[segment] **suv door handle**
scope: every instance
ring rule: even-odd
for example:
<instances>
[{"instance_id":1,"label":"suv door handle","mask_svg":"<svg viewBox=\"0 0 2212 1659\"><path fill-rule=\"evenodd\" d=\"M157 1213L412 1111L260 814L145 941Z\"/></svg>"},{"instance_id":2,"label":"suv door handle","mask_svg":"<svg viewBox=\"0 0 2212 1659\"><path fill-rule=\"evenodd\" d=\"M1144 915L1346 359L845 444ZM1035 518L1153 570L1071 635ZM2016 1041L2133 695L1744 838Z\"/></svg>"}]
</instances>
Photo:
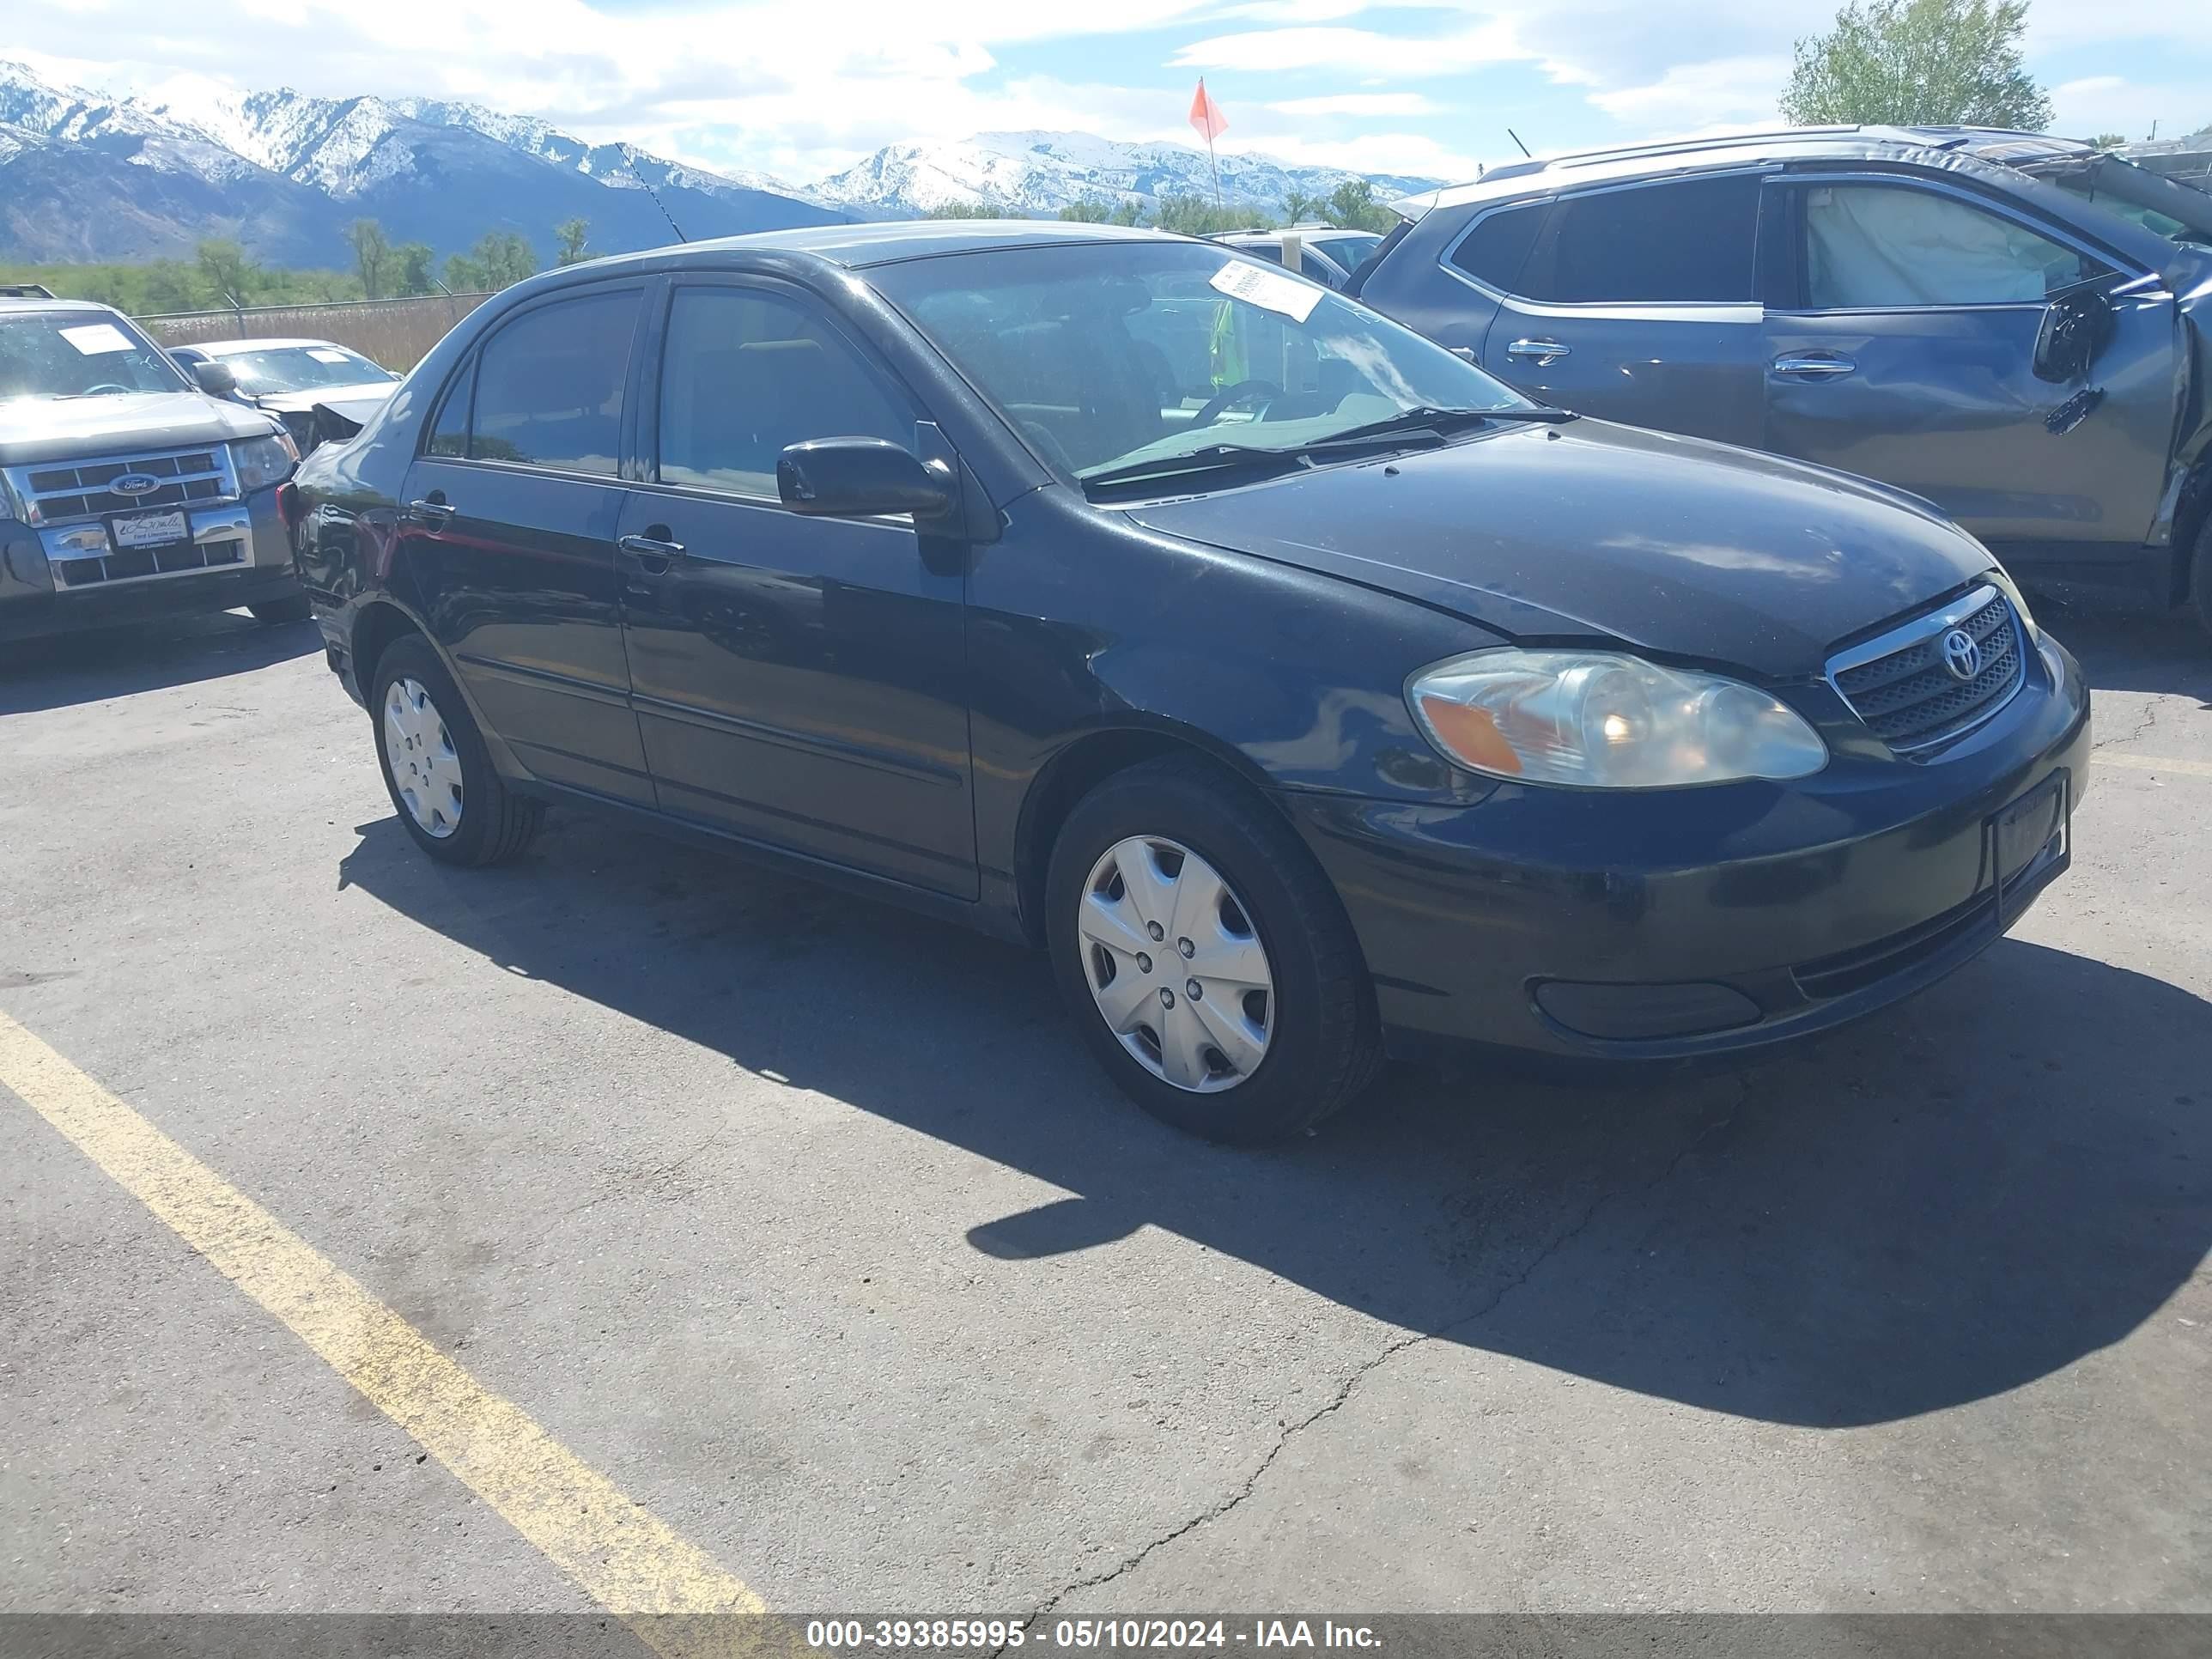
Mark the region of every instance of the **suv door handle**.
<instances>
[{"instance_id":1,"label":"suv door handle","mask_svg":"<svg viewBox=\"0 0 2212 1659\"><path fill-rule=\"evenodd\" d=\"M1785 355L1774 360L1771 366L1775 373L1805 379L1832 379L1853 374L1856 367L1854 360L1832 353Z\"/></svg>"},{"instance_id":2,"label":"suv door handle","mask_svg":"<svg viewBox=\"0 0 2212 1659\"><path fill-rule=\"evenodd\" d=\"M1509 357L1518 359L1533 359L1540 366L1570 356L1571 349L1553 340L1524 338L1513 341L1506 347Z\"/></svg>"},{"instance_id":3,"label":"suv door handle","mask_svg":"<svg viewBox=\"0 0 2212 1659\"><path fill-rule=\"evenodd\" d=\"M409 501L404 515L407 521L420 526L434 529L443 528L454 516L456 509L439 496Z\"/></svg>"}]
</instances>

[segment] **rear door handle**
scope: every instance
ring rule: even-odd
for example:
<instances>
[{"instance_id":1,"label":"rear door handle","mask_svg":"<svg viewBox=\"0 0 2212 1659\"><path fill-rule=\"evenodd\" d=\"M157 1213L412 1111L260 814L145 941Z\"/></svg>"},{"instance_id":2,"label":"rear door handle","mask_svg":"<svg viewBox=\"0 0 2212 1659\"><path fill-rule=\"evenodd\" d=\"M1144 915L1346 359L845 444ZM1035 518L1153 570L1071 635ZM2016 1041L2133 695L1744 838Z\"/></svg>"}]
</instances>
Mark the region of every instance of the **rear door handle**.
<instances>
[{"instance_id":1,"label":"rear door handle","mask_svg":"<svg viewBox=\"0 0 2212 1659\"><path fill-rule=\"evenodd\" d=\"M1856 361L1836 354L1824 354L1785 355L1774 360L1771 366L1775 373L1808 380L1833 379L1856 372Z\"/></svg>"},{"instance_id":2,"label":"rear door handle","mask_svg":"<svg viewBox=\"0 0 2212 1659\"><path fill-rule=\"evenodd\" d=\"M454 517L456 508L441 500L426 498L410 501L404 515L410 523L435 530L443 527Z\"/></svg>"},{"instance_id":3,"label":"rear door handle","mask_svg":"<svg viewBox=\"0 0 2212 1659\"><path fill-rule=\"evenodd\" d=\"M1507 346L1507 356L1516 359L1534 360L1540 366L1571 356L1570 348L1553 340L1524 338L1513 341Z\"/></svg>"}]
</instances>

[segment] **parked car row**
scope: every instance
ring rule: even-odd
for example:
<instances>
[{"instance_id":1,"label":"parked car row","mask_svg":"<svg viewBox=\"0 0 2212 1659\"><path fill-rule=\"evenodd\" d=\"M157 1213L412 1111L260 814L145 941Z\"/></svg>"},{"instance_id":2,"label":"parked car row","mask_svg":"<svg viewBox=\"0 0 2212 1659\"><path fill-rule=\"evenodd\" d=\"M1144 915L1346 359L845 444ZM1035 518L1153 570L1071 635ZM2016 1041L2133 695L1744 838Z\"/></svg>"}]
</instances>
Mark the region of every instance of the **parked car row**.
<instances>
[{"instance_id":1,"label":"parked car row","mask_svg":"<svg viewBox=\"0 0 2212 1659\"><path fill-rule=\"evenodd\" d=\"M283 487L299 456L328 436L354 433L399 378L346 349L322 340L249 339L161 349L123 313L100 304L58 301L42 287L21 283L0 291L0 641L161 617L245 607L264 622L303 622L309 611L294 572Z\"/></svg>"}]
</instances>

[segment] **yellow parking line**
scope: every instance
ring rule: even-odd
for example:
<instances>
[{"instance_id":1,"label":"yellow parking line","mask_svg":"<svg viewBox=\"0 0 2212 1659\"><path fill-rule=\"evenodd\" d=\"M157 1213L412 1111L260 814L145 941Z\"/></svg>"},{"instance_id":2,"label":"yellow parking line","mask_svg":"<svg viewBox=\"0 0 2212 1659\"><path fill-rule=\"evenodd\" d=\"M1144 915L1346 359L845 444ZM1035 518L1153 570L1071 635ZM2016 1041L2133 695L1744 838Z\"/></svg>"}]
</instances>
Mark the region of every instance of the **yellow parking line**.
<instances>
[{"instance_id":1,"label":"yellow parking line","mask_svg":"<svg viewBox=\"0 0 2212 1659\"><path fill-rule=\"evenodd\" d=\"M2101 750L2096 753L2091 763L2094 769L2112 764L2136 769L2168 773L2212 779L2212 763Z\"/></svg>"},{"instance_id":2,"label":"yellow parking line","mask_svg":"<svg viewBox=\"0 0 2212 1659\"><path fill-rule=\"evenodd\" d=\"M654 1616L764 1613L764 1604L746 1585L576 1456L518 1407L487 1389L332 1262L29 1030L0 1012L0 1085L10 1090L402 1428L530 1542L656 1650L698 1652L704 1631L684 1621L659 1626ZM715 1620L725 1638L736 1640L735 1620Z\"/></svg>"}]
</instances>

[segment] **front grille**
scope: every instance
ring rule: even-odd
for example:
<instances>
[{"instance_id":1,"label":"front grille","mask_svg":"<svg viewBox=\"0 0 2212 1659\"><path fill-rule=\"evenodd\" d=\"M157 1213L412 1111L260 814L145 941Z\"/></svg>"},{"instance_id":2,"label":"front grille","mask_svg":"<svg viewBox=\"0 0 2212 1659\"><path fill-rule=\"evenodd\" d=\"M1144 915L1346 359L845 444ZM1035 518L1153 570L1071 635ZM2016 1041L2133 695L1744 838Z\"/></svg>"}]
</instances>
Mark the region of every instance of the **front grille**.
<instances>
[{"instance_id":1,"label":"front grille","mask_svg":"<svg viewBox=\"0 0 2212 1659\"><path fill-rule=\"evenodd\" d=\"M63 587L73 588L244 564L246 546L241 539L232 538L150 550L114 550L105 556L57 561L52 567Z\"/></svg>"},{"instance_id":2,"label":"front grille","mask_svg":"<svg viewBox=\"0 0 2212 1659\"><path fill-rule=\"evenodd\" d=\"M2026 664L2021 633L2012 607L2000 590L1985 586L1975 596L1910 623L1831 663L1831 679L1839 694L1873 732L1901 755L1925 750L1962 734L1996 714L2022 685ZM1948 666L1944 643L1955 629L1972 640L1979 661L1971 678L1961 680Z\"/></svg>"},{"instance_id":3,"label":"front grille","mask_svg":"<svg viewBox=\"0 0 2212 1659\"><path fill-rule=\"evenodd\" d=\"M39 522L58 525L115 514L206 505L234 499L236 494L226 450L219 445L180 451L100 459L68 464L16 469L10 477L16 489L33 507ZM120 494L106 488L117 478L134 472L160 480L157 489L135 496Z\"/></svg>"}]
</instances>

